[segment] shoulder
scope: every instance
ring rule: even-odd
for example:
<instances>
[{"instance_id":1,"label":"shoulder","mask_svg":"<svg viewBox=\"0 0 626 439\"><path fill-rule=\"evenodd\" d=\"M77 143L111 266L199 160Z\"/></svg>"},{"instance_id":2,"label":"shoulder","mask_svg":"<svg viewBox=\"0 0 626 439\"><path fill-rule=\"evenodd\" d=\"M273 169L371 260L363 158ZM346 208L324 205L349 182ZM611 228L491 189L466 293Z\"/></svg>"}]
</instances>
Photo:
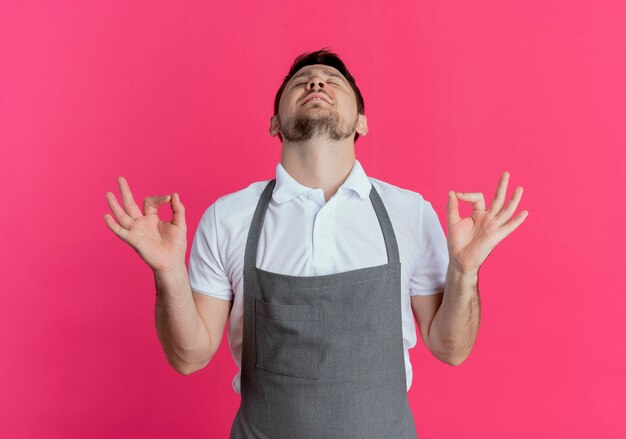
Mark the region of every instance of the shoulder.
<instances>
[{"instance_id":1,"label":"shoulder","mask_svg":"<svg viewBox=\"0 0 626 439\"><path fill-rule=\"evenodd\" d=\"M421 211L426 203L429 203L419 192L397 186L379 179L371 177L368 177L372 184L373 185L388 209L404 211L404 212L409 211L413 213Z\"/></svg>"},{"instance_id":2,"label":"shoulder","mask_svg":"<svg viewBox=\"0 0 626 439\"><path fill-rule=\"evenodd\" d=\"M249 222L253 214L262 192L270 181L266 180L254 182L246 187L231 193L225 194L214 201L205 211L203 215L202 221L215 222L217 228L223 231L232 230L236 230L242 226L249 226Z\"/></svg>"},{"instance_id":3,"label":"shoulder","mask_svg":"<svg viewBox=\"0 0 626 439\"><path fill-rule=\"evenodd\" d=\"M379 194L394 226L403 237L411 236L420 243L424 233L431 233L433 228L433 224L437 225L433 220L437 215L430 201L426 200L421 193L394 185L376 178L368 177Z\"/></svg>"},{"instance_id":4,"label":"shoulder","mask_svg":"<svg viewBox=\"0 0 626 439\"><path fill-rule=\"evenodd\" d=\"M255 208L260 196L270 180L266 180L254 182L246 187L231 193L223 195L215 201L216 209L222 212L227 213L233 212L251 206Z\"/></svg>"}]
</instances>

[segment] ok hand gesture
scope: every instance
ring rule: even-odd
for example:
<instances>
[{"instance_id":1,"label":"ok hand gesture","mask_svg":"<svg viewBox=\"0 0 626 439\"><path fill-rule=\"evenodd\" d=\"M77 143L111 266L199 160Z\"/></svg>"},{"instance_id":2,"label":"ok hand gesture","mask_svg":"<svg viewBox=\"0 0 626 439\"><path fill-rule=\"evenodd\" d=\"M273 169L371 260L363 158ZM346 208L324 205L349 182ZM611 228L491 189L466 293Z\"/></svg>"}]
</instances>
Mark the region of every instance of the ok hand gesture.
<instances>
[{"instance_id":1,"label":"ok hand gesture","mask_svg":"<svg viewBox=\"0 0 626 439\"><path fill-rule=\"evenodd\" d=\"M515 218L511 218L520 201L523 190L521 186L516 188L507 206L503 209L509 176L509 172L504 172L501 176L496 195L487 211L482 193L462 193L450 191L447 207L448 247L451 266L463 272L477 272L480 266L497 244L516 229L528 215L528 210L521 211ZM470 217L460 218L458 208L458 200L467 201L473 203L473 211Z\"/></svg>"},{"instance_id":2,"label":"ok hand gesture","mask_svg":"<svg viewBox=\"0 0 626 439\"><path fill-rule=\"evenodd\" d=\"M108 203L119 224L115 222L110 214L105 214L104 219L107 226L121 239L132 247L150 267L154 271L167 271L185 262L186 242L186 229L184 208L176 192L170 195L148 197L144 199L144 212L142 213L134 200L126 179L120 176L118 182L124 206L122 210L113 193L109 192L105 194ZM171 202L173 214L171 222L161 221L158 216L158 206Z\"/></svg>"}]
</instances>

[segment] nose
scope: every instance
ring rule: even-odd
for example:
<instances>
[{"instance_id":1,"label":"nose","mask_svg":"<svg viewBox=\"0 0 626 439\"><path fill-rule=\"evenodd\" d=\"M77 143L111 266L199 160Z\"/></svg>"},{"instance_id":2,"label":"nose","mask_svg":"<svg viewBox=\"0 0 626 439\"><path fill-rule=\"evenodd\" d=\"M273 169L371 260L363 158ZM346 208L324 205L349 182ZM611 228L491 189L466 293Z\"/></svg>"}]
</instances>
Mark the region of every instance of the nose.
<instances>
[{"instance_id":1,"label":"nose","mask_svg":"<svg viewBox=\"0 0 626 439\"><path fill-rule=\"evenodd\" d=\"M315 85L315 82L311 82L309 86L310 89L313 89ZM324 85L323 81L321 81L318 83L320 88L323 88L324 86Z\"/></svg>"},{"instance_id":2,"label":"nose","mask_svg":"<svg viewBox=\"0 0 626 439\"><path fill-rule=\"evenodd\" d=\"M325 87L325 84L323 80L319 78L311 78L313 79L309 80L308 86L309 90L313 90L315 88L316 84L319 85L319 88L322 89Z\"/></svg>"}]
</instances>

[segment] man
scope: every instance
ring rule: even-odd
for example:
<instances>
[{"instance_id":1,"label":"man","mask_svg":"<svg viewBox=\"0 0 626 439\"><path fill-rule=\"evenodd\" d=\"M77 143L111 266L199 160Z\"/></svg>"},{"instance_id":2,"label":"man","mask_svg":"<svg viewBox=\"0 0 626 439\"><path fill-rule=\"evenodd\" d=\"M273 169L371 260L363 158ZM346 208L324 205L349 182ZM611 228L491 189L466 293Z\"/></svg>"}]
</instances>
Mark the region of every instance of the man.
<instances>
[{"instance_id":1,"label":"man","mask_svg":"<svg viewBox=\"0 0 626 439\"><path fill-rule=\"evenodd\" d=\"M154 270L157 289L156 325L168 361L179 373L188 374L206 367L217 350L228 318L230 349L240 370L232 384L241 397L241 405L232 425L231 438L417 438L406 394L412 379L408 350L415 345L415 317L425 344L438 360L457 366L469 356L477 333L480 313L477 284L479 267L494 247L524 221L526 210L511 220L522 194L519 186L504 208L508 173L503 173L494 200L487 211L482 193L449 193L447 242L431 204L419 194L367 176L355 156L354 142L368 131L363 99L354 79L338 56L324 49L297 57L276 96L269 132L282 140L282 155L275 179L256 182L243 189L220 198L205 211L193 240L188 277L185 265L186 231L183 207L177 194L144 199L144 214L137 208L125 179L119 178L124 210L109 192L106 197L120 225L107 214L104 221L117 236L129 243ZM157 207L171 201L174 216L171 224L158 220ZM472 217L460 219L457 199L474 203Z\"/></svg>"}]
</instances>

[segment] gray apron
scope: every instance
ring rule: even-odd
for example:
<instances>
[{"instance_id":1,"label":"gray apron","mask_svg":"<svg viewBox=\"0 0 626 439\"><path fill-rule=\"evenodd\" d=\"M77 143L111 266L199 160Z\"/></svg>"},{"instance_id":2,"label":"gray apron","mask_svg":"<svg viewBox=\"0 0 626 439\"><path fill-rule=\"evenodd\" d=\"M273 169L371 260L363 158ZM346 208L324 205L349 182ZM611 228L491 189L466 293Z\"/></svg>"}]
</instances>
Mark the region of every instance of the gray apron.
<instances>
[{"instance_id":1,"label":"gray apron","mask_svg":"<svg viewBox=\"0 0 626 439\"><path fill-rule=\"evenodd\" d=\"M381 227L385 242L388 264L325 275L302 277L269 272L256 267L258 245L263 222L275 183L272 179L260 197L251 224L245 249L243 335L240 394L241 402L231 428L230 439L324 439L328 438L391 439L417 439L415 425L408 401L403 348L401 305L401 271L398 247L390 219L379 195L372 185L369 196Z\"/></svg>"}]
</instances>

